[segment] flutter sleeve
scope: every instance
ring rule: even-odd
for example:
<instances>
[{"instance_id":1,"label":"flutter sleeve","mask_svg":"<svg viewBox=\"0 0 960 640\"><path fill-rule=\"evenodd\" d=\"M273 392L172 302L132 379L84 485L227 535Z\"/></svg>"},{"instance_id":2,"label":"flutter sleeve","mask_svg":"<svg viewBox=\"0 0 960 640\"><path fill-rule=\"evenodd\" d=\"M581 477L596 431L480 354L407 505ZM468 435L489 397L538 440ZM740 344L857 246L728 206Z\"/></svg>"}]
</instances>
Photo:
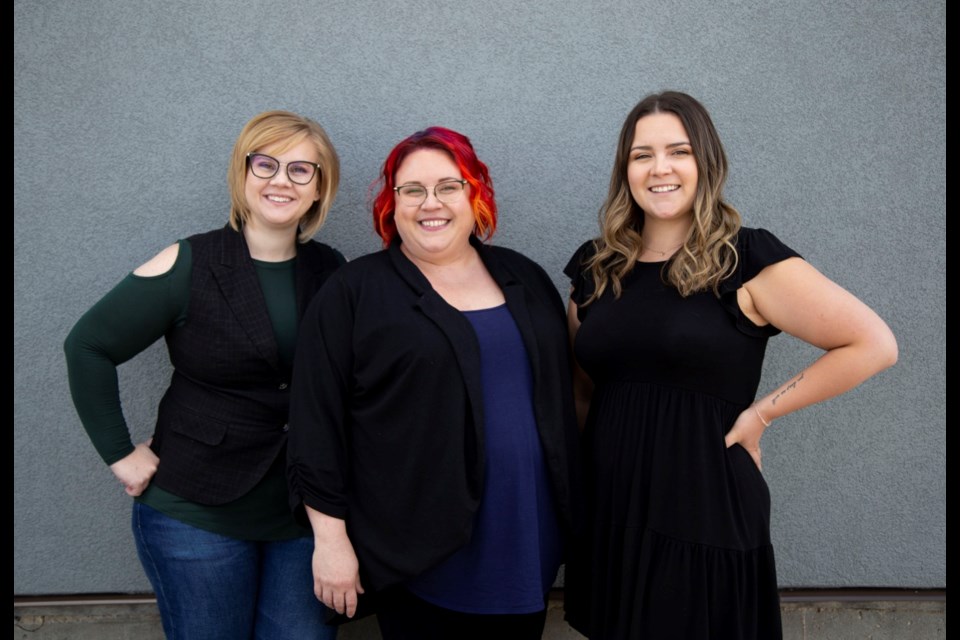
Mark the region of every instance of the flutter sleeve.
<instances>
[{"instance_id":1,"label":"flutter sleeve","mask_svg":"<svg viewBox=\"0 0 960 640\"><path fill-rule=\"evenodd\" d=\"M769 337L779 334L781 330L771 324L760 326L753 323L741 310L737 298L737 291L746 283L768 266L790 258L802 256L777 238L774 234L764 229L741 228L737 240L738 263L735 272L721 283L719 288L721 304L735 319L739 330L748 335L759 337Z\"/></svg>"},{"instance_id":2,"label":"flutter sleeve","mask_svg":"<svg viewBox=\"0 0 960 640\"><path fill-rule=\"evenodd\" d=\"M576 251L568 262L564 269L564 274L570 278L571 287L570 299L578 306L578 317L582 322L590 306L584 307L584 303L593 293L595 289L593 278L590 269L586 267L586 263L596 254L596 245L593 239L582 244Z\"/></svg>"}]
</instances>

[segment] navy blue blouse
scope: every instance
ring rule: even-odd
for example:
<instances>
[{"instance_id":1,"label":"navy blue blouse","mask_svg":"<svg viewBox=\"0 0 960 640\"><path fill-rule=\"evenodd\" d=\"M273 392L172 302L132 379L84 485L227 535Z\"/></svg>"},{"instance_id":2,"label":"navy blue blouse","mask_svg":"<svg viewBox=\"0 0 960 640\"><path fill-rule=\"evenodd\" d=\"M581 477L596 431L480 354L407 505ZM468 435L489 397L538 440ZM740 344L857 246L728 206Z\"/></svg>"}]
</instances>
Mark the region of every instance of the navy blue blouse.
<instances>
[{"instance_id":1,"label":"navy blue blouse","mask_svg":"<svg viewBox=\"0 0 960 640\"><path fill-rule=\"evenodd\" d=\"M520 614L544 610L546 593L555 579L562 557L561 535L535 420L532 373L528 355L518 328L506 305L489 309L463 312L474 328L479 342L484 412L484 445L487 462L482 499L478 509L470 542L440 564L410 581L406 586L417 596L438 606L462 612L485 614Z\"/></svg>"}]
</instances>

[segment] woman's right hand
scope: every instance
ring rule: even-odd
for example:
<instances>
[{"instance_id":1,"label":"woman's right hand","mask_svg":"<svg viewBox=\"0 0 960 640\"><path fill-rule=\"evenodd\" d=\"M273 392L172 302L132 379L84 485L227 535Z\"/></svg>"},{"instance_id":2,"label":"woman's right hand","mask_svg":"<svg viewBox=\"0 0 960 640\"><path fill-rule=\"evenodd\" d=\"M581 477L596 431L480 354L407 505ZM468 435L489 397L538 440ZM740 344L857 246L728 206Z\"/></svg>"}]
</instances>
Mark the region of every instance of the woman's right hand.
<instances>
[{"instance_id":1,"label":"woman's right hand","mask_svg":"<svg viewBox=\"0 0 960 640\"><path fill-rule=\"evenodd\" d=\"M326 606L350 618L356 614L358 595L364 593L360 580L358 559L346 532L345 521L306 507L307 512L314 532L315 546L312 562L315 596Z\"/></svg>"},{"instance_id":2,"label":"woman's right hand","mask_svg":"<svg viewBox=\"0 0 960 640\"><path fill-rule=\"evenodd\" d=\"M158 468L159 459L149 446L152 439L143 443L137 444L133 452L109 466L111 470L124 487L127 494L133 497L141 495L146 489Z\"/></svg>"}]
</instances>

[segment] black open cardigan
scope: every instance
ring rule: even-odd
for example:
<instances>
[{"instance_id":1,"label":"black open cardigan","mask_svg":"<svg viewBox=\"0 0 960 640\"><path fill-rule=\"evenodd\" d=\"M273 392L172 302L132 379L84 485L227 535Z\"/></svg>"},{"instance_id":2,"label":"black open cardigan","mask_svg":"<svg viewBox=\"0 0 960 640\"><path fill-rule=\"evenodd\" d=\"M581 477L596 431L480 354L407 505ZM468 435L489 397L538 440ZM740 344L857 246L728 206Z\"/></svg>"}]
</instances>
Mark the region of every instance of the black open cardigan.
<instances>
[{"instance_id":1,"label":"black open cardigan","mask_svg":"<svg viewBox=\"0 0 960 640\"><path fill-rule=\"evenodd\" d=\"M483 414L479 345L471 325L463 314L446 303L402 251L398 240L387 249L358 259L339 268L314 299L302 320L294 372L288 452L291 505L302 513L302 504L346 521L347 531L359 559L362 584L377 591L416 575L437 564L468 541L482 491L484 471ZM500 285L528 352L533 373L536 421L560 522L569 531L577 521L580 502L578 436L572 393L567 327L562 297L541 267L513 250L485 245L471 239L493 279Z\"/></svg>"}]
</instances>

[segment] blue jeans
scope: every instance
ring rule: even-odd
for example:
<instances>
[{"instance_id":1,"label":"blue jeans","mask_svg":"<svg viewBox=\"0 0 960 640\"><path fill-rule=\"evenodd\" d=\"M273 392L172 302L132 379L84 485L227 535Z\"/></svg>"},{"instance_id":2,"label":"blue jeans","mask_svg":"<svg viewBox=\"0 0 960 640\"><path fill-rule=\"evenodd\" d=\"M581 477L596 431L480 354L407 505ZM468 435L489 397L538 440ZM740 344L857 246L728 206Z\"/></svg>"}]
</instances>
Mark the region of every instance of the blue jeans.
<instances>
[{"instance_id":1,"label":"blue jeans","mask_svg":"<svg viewBox=\"0 0 960 640\"><path fill-rule=\"evenodd\" d=\"M242 541L193 527L163 514L148 506L134 502L132 526L140 561L156 593L165 635L169 640L334 640L337 629L324 623L326 609L313 595L312 561L313 541L310 537L274 542Z\"/></svg>"}]
</instances>

